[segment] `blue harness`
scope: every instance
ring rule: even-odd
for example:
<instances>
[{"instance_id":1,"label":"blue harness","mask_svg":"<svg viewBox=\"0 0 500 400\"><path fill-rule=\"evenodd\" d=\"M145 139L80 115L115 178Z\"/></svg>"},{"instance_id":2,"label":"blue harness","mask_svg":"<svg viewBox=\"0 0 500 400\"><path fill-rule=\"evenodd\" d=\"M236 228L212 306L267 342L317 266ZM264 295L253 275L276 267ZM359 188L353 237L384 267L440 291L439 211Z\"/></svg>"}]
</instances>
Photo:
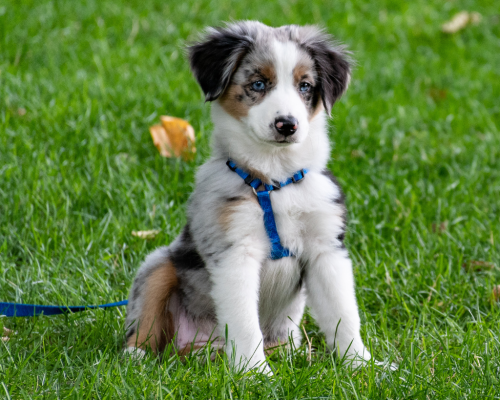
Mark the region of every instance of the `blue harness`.
<instances>
[{"instance_id":1,"label":"blue harness","mask_svg":"<svg viewBox=\"0 0 500 400\"><path fill-rule=\"evenodd\" d=\"M300 182L308 171L305 169L300 170L294 174L284 182L278 182L271 185L263 183L260 179L251 177L251 175L238 167L235 162L230 159L225 163L230 169L238 174L244 181L248 185L252 188L264 213L264 225L271 244L271 252L269 256L270 259L275 260L285 257L293 256L289 249L283 247L281 243L277 229L271 202L270 193L292 183ZM263 185L263 190L257 191L257 189Z\"/></svg>"}]
</instances>

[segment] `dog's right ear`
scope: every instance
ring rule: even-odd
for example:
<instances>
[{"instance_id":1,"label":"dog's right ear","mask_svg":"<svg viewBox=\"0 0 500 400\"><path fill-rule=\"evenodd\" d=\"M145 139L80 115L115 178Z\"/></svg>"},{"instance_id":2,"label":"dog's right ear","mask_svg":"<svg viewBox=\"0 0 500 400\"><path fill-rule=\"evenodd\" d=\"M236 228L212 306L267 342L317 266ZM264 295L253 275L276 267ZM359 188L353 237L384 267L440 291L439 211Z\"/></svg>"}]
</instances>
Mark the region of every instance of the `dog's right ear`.
<instances>
[{"instance_id":1,"label":"dog's right ear","mask_svg":"<svg viewBox=\"0 0 500 400\"><path fill-rule=\"evenodd\" d=\"M251 47L253 40L243 29L234 29L234 26L229 26L225 28L209 28L204 39L199 42L193 44L188 47L189 59L191 68L194 75L204 92L206 101L212 101L217 99L224 91L230 82L232 76L241 60Z\"/></svg>"}]
</instances>

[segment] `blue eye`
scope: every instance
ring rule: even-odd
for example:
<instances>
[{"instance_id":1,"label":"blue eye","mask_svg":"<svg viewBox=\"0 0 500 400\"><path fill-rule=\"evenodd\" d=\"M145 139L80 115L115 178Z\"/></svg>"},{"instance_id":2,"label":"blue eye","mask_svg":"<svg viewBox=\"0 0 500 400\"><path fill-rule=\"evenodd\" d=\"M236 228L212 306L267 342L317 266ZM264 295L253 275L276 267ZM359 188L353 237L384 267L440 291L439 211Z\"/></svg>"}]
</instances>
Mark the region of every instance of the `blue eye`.
<instances>
[{"instance_id":1,"label":"blue eye","mask_svg":"<svg viewBox=\"0 0 500 400\"><path fill-rule=\"evenodd\" d=\"M299 88L300 92L304 93L310 91L310 90L312 86L307 82L302 82Z\"/></svg>"},{"instance_id":2,"label":"blue eye","mask_svg":"<svg viewBox=\"0 0 500 400\"><path fill-rule=\"evenodd\" d=\"M255 91L260 92L265 90L265 83L262 81L257 81L252 83L252 89Z\"/></svg>"}]
</instances>

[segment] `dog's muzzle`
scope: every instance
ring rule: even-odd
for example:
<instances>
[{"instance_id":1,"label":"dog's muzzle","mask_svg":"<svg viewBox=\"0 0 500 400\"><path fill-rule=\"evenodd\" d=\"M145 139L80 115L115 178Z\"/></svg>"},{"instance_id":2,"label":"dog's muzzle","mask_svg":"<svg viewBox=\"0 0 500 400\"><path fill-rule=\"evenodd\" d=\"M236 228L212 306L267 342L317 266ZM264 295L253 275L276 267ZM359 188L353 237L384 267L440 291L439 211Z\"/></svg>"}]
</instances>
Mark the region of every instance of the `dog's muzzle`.
<instances>
[{"instance_id":1,"label":"dog's muzzle","mask_svg":"<svg viewBox=\"0 0 500 400\"><path fill-rule=\"evenodd\" d=\"M275 127L278 133L286 137L293 135L297 130L298 128L298 120L295 118L291 116L280 116L275 119Z\"/></svg>"}]
</instances>

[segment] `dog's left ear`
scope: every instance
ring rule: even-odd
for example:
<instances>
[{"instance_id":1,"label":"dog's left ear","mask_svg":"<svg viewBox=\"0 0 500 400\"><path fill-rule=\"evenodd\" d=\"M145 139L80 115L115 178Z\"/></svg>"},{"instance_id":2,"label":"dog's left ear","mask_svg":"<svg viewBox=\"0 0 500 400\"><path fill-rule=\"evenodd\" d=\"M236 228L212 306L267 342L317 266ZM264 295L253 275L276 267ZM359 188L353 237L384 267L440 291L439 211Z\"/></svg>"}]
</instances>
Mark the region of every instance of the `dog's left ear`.
<instances>
[{"instance_id":1,"label":"dog's left ear","mask_svg":"<svg viewBox=\"0 0 500 400\"><path fill-rule=\"evenodd\" d=\"M251 47L253 39L243 26L234 24L223 28L210 28L202 41L195 43L188 47L189 59L191 68L194 75L201 87L205 95L206 101L212 101L217 99L224 91L228 85L232 76L241 60Z\"/></svg>"},{"instance_id":2,"label":"dog's left ear","mask_svg":"<svg viewBox=\"0 0 500 400\"><path fill-rule=\"evenodd\" d=\"M303 27L305 33L302 37L302 45L307 50L314 60L317 73L319 78L320 92L323 104L329 115L334 104L344 93L347 89L350 80L351 72L351 63L350 52L347 51L344 46L335 43L331 36L313 26Z\"/></svg>"}]
</instances>

